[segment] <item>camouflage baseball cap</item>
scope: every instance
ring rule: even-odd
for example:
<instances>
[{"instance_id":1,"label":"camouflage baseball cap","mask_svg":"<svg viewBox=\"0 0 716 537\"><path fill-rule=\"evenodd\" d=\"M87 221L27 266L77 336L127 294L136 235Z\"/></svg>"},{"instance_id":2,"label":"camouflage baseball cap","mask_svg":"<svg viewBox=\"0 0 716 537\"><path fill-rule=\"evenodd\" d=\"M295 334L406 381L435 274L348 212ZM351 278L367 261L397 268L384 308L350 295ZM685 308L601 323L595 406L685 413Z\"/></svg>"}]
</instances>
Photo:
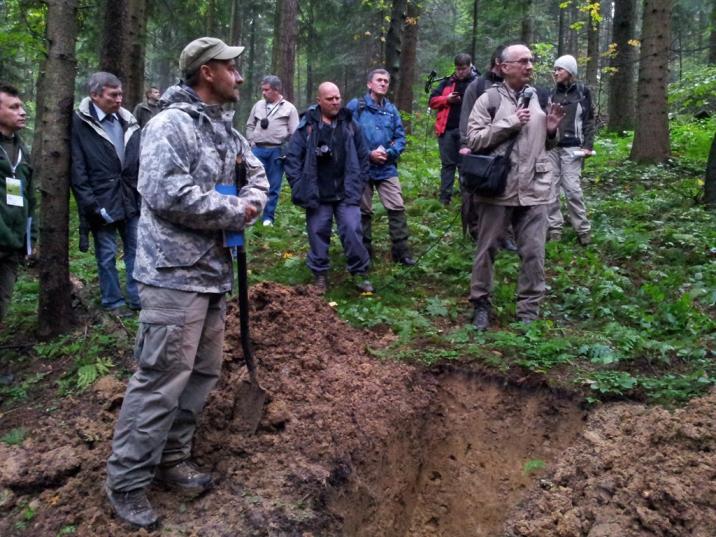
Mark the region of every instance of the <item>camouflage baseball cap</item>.
<instances>
[{"instance_id":1,"label":"camouflage baseball cap","mask_svg":"<svg viewBox=\"0 0 716 537\"><path fill-rule=\"evenodd\" d=\"M212 60L230 60L236 58L243 52L245 47L237 46L235 47L229 46L220 39L211 37L203 37L190 42L182 51L180 57L179 64L181 71L184 76L190 75L202 65Z\"/></svg>"}]
</instances>

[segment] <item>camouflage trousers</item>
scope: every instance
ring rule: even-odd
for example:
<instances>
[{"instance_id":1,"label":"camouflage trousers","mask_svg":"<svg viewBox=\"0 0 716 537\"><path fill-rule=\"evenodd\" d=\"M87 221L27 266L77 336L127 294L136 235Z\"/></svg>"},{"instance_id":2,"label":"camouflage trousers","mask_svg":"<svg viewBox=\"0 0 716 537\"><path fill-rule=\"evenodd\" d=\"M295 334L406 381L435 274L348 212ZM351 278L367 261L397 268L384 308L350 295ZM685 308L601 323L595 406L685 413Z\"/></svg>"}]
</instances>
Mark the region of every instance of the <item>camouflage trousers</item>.
<instances>
[{"instance_id":1,"label":"camouflage trousers","mask_svg":"<svg viewBox=\"0 0 716 537\"><path fill-rule=\"evenodd\" d=\"M139 291L142 307L135 349L138 368L129 382L115 430L111 454L107 466L107 484L114 491L128 491L146 487L153 479L155 468L160 464L172 465L190 457L193 437L198 419L210 391L217 382L221 367L224 336L226 302L224 294L184 292L139 284Z\"/></svg>"}]
</instances>

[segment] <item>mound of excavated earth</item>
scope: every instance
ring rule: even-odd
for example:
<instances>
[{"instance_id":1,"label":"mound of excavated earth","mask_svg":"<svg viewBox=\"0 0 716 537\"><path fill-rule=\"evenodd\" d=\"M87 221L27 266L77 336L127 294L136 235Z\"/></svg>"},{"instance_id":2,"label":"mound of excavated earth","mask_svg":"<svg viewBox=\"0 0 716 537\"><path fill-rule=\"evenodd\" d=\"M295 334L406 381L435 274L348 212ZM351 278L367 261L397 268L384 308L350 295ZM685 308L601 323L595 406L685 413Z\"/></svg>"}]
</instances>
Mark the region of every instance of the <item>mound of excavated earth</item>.
<instances>
[{"instance_id":1,"label":"mound of excavated earth","mask_svg":"<svg viewBox=\"0 0 716 537\"><path fill-rule=\"evenodd\" d=\"M216 489L194 500L151 486L149 496L163 520L162 536L331 537L547 537L716 536L715 395L698 400L674 413L638 405L618 404L604 406L588 417L575 401L544 389L510 386L457 367L432 370L375 358L369 349L385 345L371 333L353 329L340 320L325 299L308 288L262 283L251 288L251 334L261 382L269 397L256 435L243 434L238 388L247 375L243 363L237 306L229 305L223 374L206 407L194 450L197 461L217 476ZM89 392L51 402L39 401L0 417L0 436L21 423L28 437L17 447L0 443L0 536L120 536L130 534L111 514L102 491L104 467L125 383L106 376Z\"/></svg>"}]
</instances>

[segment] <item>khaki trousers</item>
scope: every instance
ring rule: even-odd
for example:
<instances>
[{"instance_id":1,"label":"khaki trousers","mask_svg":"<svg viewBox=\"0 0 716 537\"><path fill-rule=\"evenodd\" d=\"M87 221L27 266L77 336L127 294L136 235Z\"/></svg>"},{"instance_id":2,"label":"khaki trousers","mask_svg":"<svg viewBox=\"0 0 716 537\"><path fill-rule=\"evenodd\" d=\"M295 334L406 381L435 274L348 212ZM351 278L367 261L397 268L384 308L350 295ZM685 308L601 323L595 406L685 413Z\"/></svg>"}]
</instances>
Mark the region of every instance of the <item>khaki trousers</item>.
<instances>
[{"instance_id":1,"label":"khaki trousers","mask_svg":"<svg viewBox=\"0 0 716 537\"><path fill-rule=\"evenodd\" d=\"M481 203L478 209L479 228L476 252L472 270L469 301L475 305L485 301L489 303L493 284L493 270L494 260L499 248L499 241L504 235L505 226L511 223L521 262L517 285L517 317L524 320L532 320L538 317L540 303L545 293L545 276L544 271L545 245L547 226L547 205L525 206L505 206Z\"/></svg>"},{"instance_id":2,"label":"khaki trousers","mask_svg":"<svg viewBox=\"0 0 716 537\"><path fill-rule=\"evenodd\" d=\"M127 491L146 487L152 481L156 466L160 464L175 464L190 457L193 437L198 419L210 391L217 382L221 368L225 322L225 295L187 292L139 284L139 291L142 307L134 355L138 362L138 369L130 379L115 430L111 454L107 466L107 483L113 491Z\"/></svg>"},{"instance_id":3,"label":"khaki trousers","mask_svg":"<svg viewBox=\"0 0 716 537\"><path fill-rule=\"evenodd\" d=\"M558 196L555 202L550 206L548 215L549 231L561 230L564 223L559 196L560 191L564 193L569 220L571 225L578 235L582 235L591 231L591 226L587 216L583 193L581 187L581 178L583 157L573 157L572 152L580 148L555 148L550 151L549 155L558 176L557 190Z\"/></svg>"}]
</instances>

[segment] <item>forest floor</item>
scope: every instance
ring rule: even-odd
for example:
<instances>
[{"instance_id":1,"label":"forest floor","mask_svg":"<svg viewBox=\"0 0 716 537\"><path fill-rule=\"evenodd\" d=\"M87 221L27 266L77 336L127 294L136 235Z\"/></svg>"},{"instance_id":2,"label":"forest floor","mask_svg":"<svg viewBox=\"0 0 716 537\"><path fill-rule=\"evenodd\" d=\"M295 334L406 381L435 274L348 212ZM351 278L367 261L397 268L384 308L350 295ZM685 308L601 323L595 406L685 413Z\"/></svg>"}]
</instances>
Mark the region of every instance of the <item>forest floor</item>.
<instances>
[{"instance_id":1,"label":"forest floor","mask_svg":"<svg viewBox=\"0 0 716 537\"><path fill-rule=\"evenodd\" d=\"M261 382L270 396L257 434L243 435L235 414L238 384L245 378L236 305L230 304L223 375L207 406L194 450L199 463L217 476L216 488L194 500L152 487L149 494L164 523L158 535L176 536L425 537L617 537L677 536L712 537L716 530L716 392L708 394L675 411L633 403L608 403L590 411L581 405L582 396L555 390L516 369L499 377L480 370L474 362L457 361L430 367L375 358L376 351L390 346L393 332L360 330L343 323L330 303L308 286L289 287L263 282L251 288L252 341L259 361ZM0 436L23 426L29 433L22 441L0 443L0 536L122 536L129 532L112 517L102 489L106 459L125 383L106 375L79 397L58 398L39 390L30 401L1 415ZM43 364L25 363L37 371Z\"/></svg>"}]
</instances>

